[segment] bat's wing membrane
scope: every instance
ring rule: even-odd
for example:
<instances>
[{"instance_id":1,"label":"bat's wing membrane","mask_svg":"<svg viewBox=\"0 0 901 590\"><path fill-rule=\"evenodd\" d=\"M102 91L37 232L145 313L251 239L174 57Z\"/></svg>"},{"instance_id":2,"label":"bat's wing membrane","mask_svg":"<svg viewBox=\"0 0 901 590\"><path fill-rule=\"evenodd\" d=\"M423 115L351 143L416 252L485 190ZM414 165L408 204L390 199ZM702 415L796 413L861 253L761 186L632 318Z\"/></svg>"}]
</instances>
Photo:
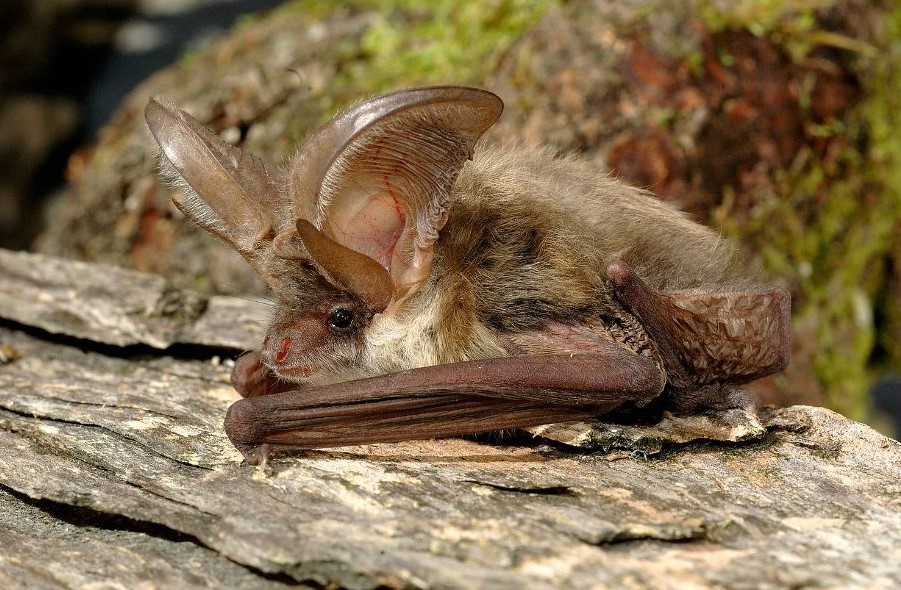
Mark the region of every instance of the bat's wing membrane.
<instances>
[{"instance_id":1,"label":"bat's wing membrane","mask_svg":"<svg viewBox=\"0 0 901 590\"><path fill-rule=\"evenodd\" d=\"M731 382L744 382L782 371L788 363L790 353L789 310L790 301L787 291L777 287L745 291L716 293L676 292L665 296L671 313L669 320L671 333L687 369L701 383L716 381Z\"/></svg>"},{"instance_id":2,"label":"bat's wing membrane","mask_svg":"<svg viewBox=\"0 0 901 590\"><path fill-rule=\"evenodd\" d=\"M716 382L741 383L779 372L787 366L790 356L790 295L786 290L775 286L731 292L708 292L697 290L662 293L649 289L623 262L614 262L608 269L608 275L623 303L637 316L656 344L667 373L667 380L678 388L687 389Z\"/></svg>"}]
</instances>

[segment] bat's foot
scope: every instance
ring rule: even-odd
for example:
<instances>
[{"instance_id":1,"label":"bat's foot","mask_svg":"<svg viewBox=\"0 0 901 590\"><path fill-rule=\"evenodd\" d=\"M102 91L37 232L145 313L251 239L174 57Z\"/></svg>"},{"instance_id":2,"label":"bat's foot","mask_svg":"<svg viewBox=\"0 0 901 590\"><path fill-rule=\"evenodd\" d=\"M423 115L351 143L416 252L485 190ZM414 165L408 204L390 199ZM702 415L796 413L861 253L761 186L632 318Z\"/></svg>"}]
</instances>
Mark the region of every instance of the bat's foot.
<instances>
[{"instance_id":1,"label":"bat's foot","mask_svg":"<svg viewBox=\"0 0 901 590\"><path fill-rule=\"evenodd\" d=\"M268 469L270 446L269 444L262 444L255 448L253 453L249 455L245 453L245 460L251 464L257 465L259 469L265 471Z\"/></svg>"}]
</instances>

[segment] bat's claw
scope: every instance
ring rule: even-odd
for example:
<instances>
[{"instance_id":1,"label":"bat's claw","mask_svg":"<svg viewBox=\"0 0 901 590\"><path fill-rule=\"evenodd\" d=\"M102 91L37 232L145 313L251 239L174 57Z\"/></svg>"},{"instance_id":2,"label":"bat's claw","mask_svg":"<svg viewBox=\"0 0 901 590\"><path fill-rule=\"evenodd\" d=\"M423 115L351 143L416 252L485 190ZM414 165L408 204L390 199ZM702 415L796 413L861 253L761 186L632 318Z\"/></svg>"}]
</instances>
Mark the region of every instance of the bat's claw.
<instances>
[{"instance_id":1,"label":"bat's claw","mask_svg":"<svg viewBox=\"0 0 901 590\"><path fill-rule=\"evenodd\" d=\"M256 445L243 445L235 444L235 446L242 454L246 463L256 466L264 470L267 468L270 454L270 445L266 443Z\"/></svg>"},{"instance_id":2,"label":"bat's claw","mask_svg":"<svg viewBox=\"0 0 901 590\"><path fill-rule=\"evenodd\" d=\"M268 465L270 448L270 444L263 444L254 448L252 452L245 453L245 459L249 464L257 465L260 470L267 471L268 469Z\"/></svg>"},{"instance_id":3,"label":"bat's claw","mask_svg":"<svg viewBox=\"0 0 901 590\"><path fill-rule=\"evenodd\" d=\"M626 263L621 260L615 260L608 265L606 271L608 280L616 286L618 287L622 287L632 279L633 275L631 268Z\"/></svg>"}]
</instances>

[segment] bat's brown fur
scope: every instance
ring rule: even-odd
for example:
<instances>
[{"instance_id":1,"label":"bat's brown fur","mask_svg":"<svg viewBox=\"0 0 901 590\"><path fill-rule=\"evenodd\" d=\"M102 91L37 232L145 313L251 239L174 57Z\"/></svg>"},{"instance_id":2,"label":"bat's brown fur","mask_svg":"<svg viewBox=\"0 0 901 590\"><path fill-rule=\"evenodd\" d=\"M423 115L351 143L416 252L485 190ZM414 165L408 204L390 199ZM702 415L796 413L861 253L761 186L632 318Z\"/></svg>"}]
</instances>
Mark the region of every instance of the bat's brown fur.
<instances>
[{"instance_id":1,"label":"bat's brown fur","mask_svg":"<svg viewBox=\"0 0 901 590\"><path fill-rule=\"evenodd\" d=\"M608 264L617 258L626 261L652 287L666 289L718 287L741 280L734 250L712 230L691 221L682 213L646 192L629 186L572 158L557 158L538 150L481 148L462 169L452 194L449 218L437 244L433 275L398 318L382 331L378 321L371 327L371 344L355 364L364 373L381 373L405 368L504 355L510 352L510 338L525 332L537 331L549 323L590 327L620 341L642 340L642 329L635 321L622 328L629 319L611 293L605 272ZM516 353L532 353L538 343L533 342ZM546 338L541 352L551 352L554 347Z\"/></svg>"}]
</instances>

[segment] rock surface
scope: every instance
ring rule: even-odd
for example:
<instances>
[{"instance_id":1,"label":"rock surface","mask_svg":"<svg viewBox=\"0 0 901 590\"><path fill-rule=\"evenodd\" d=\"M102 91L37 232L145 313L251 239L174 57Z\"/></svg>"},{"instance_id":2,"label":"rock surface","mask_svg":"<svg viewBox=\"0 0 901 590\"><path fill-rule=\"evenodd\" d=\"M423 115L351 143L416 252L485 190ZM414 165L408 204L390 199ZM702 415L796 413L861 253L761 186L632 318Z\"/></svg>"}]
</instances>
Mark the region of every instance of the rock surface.
<instances>
[{"instance_id":1,"label":"rock surface","mask_svg":"<svg viewBox=\"0 0 901 590\"><path fill-rule=\"evenodd\" d=\"M252 329L236 340L233 326L258 323L264 304L216 296L209 300L170 289L161 279L108 267L0 251L0 544L0 586L7 588L111 587L193 587L276 588L290 586L369 588L786 588L887 588L901 586L901 444L820 407L794 407L762 414L763 428L737 442L678 439L648 428L658 447L636 444L648 439L610 425L592 425L604 450L561 444L539 433L492 443L458 439L360 446L275 458L266 472L243 463L220 429L224 411L237 396L228 383L229 357L259 336ZM194 313L160 316L149 313L167 293L170 309L192 309ZM230 320L221 326L206 315L228 307Z\"/></svg>"}]
</instances>

